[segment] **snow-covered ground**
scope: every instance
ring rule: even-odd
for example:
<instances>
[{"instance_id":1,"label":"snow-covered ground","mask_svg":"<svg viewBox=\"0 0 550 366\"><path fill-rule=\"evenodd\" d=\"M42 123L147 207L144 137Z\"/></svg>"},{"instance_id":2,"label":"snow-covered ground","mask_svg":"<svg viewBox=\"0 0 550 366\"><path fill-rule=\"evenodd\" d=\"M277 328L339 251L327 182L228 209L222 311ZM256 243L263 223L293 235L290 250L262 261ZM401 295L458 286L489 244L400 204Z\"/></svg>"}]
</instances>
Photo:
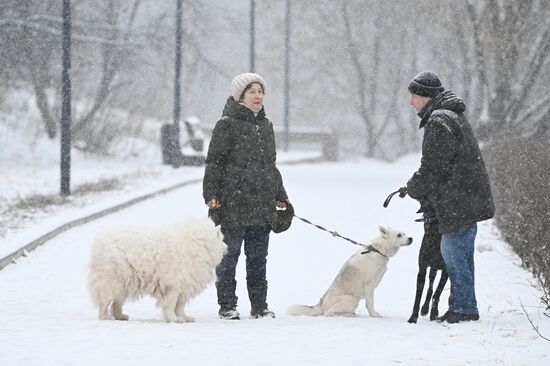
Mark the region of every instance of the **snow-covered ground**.
<instances>
[{"instance_id":1,"label":"snow-covered ground","mask_svg":"<svg viewBox=\"0 0 550 366\"><path fill-rule=\"evenodd\" d=\"M409 157L392 164L369 160L351 163L281 166L285 184L297 214L352 238L367 241L376 236L379 223L403 230L416 239L412 246L404 248L390 261L388 270L375 294L375 307L385 318L369 318L362 303L358 310L358 318L292 317L284 313L290 303L314 304L324 292L346 258L357 249L353 245L296 220L287 233L272 235L268 260L269 298L270 308L278 314L276 319L250 319L246 315L250 310L245 289L243 260L238 266L239 311L246 316L240 321L219 320L213 285L189 304L187 313L198 320L192 324L167 324L151 298L127 305L125 309L130 316L129 322L100 321L90 301L86 286L91 241L100 230L116 225L157 225L186 217L206 215L199 183L180 189L65 233L0 272L0 365L182 365L396 365L547 365L550 361L550 345L533 331L520 306L521 301L544 332L550 330L548 319L541 315L538 309L540 293L531 286L532 276L519 267L519 261L489 222L480 224L476 256L476 285L481 318L479 322L447 326L421 318L416 326L406 323L412 307L416 277L418 248L422 233L422 225L414 222L417 205L414 201L395 197L388 208L382 208L382 202L389 193L402 185L416 167L418 157ZM167 186L168 179L158 178L144 183L150 188ZM30 237L40 235L41 231L34 226L17 235ZM83 212L71 210L58 214L66 219L78 217ZM103 197L102 204L118 203L121 197ZM446 310L447 285L440 307L440 313ZM189 174L200 176L200 169Z\"/></svg>"}]
</instances>

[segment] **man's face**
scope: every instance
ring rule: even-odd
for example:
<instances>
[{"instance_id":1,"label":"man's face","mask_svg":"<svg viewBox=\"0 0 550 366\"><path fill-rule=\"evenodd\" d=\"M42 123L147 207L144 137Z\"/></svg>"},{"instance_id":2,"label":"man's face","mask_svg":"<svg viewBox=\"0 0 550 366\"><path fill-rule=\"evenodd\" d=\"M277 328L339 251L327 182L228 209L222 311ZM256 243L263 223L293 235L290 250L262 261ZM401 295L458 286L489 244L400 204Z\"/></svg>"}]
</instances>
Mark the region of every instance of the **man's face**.
<instances>
[{"instance_id":1,"label":"man's face","mask_svg":"<svg viewBox=\"0 0 550 366\"><path fill-rule=\"evenodd\" d=\"M418 113L421 111L432 98L430 97L426 97L414 94L411 94L410 100L410 104L416 111Z\"/></svg>"}]
</instances>

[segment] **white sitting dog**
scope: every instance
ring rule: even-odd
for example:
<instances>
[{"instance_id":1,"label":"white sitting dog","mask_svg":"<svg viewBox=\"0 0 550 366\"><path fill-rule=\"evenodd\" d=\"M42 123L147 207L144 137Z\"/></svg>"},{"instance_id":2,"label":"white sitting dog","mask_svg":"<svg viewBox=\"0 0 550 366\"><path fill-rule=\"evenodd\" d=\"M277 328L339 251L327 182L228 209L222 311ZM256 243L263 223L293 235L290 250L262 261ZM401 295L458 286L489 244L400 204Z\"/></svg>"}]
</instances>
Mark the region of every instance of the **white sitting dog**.
<instances>
[{"instance_id":1,"label":"white sitting dog","mask_svg":"<svg viewBox=\"0 0 550 366\"><path fill-rule=\"evenodd\" d=\"M302 315L317 316L321 315L334 316L353 316L360 300L365 298L365 304L370 317L382 317L374 308L374 291L386 271L389 258L395 255L401 246L411 245L413 239L400 232L380 226L381 235L371 243L374 250L364 254L365 249L360 250L349 258L345 263L331 285L318 304L314 306L298 305L291 305L287 311L290 315Z\"/></svg>"},{"instance_id":2,"label":"white sitting dog","mask_svg":"<svg viewBox=\"0 0 550 366\"><path fill-rule=\"evenodd\" d=\"M162 309L166 322L194 322L193 318L186 315L184 309L185 304L205 289L215 278L215 268L220 262L227 249L220 227L216 227L210 219L189 219L181 223L156 229L147 230L133 229L117 229L104 232L97 237L93 245L89 277L89 284L93 301L99 309L99 319L113 318L117 320L128 320L128 316L122 313L122 307L127 299L137 299L144 295L149 295L155 298Z\"/></svg>"}]
</instances>

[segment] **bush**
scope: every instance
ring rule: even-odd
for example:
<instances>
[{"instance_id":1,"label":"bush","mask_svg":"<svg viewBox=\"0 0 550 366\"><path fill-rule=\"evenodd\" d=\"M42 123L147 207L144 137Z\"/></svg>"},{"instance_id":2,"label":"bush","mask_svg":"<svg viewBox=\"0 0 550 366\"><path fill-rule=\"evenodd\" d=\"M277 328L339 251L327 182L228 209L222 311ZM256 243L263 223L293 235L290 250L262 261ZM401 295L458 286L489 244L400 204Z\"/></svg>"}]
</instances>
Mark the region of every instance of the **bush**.
<instances>
[{"instance_id":1,"label":"bush","mask_svg":"<svg viewBox=\"0 0 550 366\"><path fill-rule=\"evenodd\" d=\"M497 225L504 237L521 259L524 266L530 270L541 283L547 299L550 291L550 145L547 138L525 137L504 137L484 148L484 156L491 181L495 204L497 209L495 219Z\"/></svg>"}]
</instances>

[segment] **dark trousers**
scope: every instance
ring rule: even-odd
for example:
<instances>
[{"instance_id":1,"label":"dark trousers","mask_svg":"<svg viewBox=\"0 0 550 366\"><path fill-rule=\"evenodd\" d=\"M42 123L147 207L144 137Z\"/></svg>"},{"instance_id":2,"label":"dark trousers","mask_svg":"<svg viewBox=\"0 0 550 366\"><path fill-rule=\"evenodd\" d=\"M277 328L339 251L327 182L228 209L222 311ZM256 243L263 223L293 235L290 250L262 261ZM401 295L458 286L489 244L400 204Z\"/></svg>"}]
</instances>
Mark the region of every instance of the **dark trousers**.
<instances>
[{"instance_id":1,"label":"dark trousers","mask_svg":"<svg viewBox=\"0 0 550 366\"><path fill-rule=\"evenodd\" d=\"M246 276L248 293L252 309L260 311L267 308L266 298L267 294L266 268L270 228L266 226L245 226L247 227L227 228L222 228L222 232L224 236L224 241L229 249L216 269L217 280L216 284L218 299L218 304L223 308L236 308L238 298L235 293L236 287L236 269L243 241L246 258Z\"/></svg>"}]
</instances>

